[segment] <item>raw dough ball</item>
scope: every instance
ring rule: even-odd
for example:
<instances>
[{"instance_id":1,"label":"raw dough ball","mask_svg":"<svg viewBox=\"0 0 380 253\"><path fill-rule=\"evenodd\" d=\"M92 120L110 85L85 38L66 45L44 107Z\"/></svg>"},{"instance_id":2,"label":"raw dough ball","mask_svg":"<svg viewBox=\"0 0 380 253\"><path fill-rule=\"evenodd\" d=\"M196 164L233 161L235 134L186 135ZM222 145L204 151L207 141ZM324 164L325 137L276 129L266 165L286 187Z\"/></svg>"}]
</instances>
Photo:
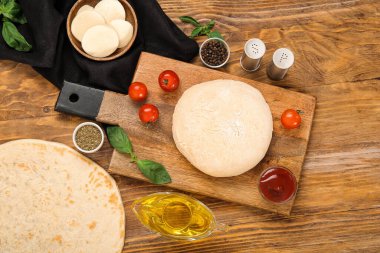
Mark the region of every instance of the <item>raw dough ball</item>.
<instances>
[{"instance_id":1,"label":"raw dough ball","mask_svg":"<svg viewBox=\"0 0 380 253\"><path fill-rule=\"evenodd\" d=\"M227 177L240 175L256 166L266 154L272 138L273 123L270 109L260 91L243 82L230 80L216 80L195 85L185 91L175 107L173 118L172 132L175 143L180 152L198 169L209 175L217 177Z\"/></svg>"},{"instance_id":2,"label":"raw dough ball","mask_svg":"<svg viewBox=\"0 0 380 253\"><path fill-rule=\"evenodd\" d=\"M106 57L112 54L117 48L119 44L119 40L116 31L109 26L105 25L97 25L87 30L83 37L82 43L82 47L85 52L90 55L94 57Z\"/></svg>"},{"instance_id":3,"label":"raw dough ball","mask_svg":"<svg viewBox=\"0 0 380 253\"><path fill-rule=\"evenodd\" d=\"M125 20L126 16L125 10L120 2L115 0L101 0L95 7L95 11L96 11L103 16L107 23L110 23L112 20L119 19Z\"/></svg>"},{"instance_id":4,"label":"raw dough ball","mask_svg":"<svg viewBox=\"0 0 380 253\"><path fill-rule=\"evenodd\" d=\"M73 20L71 24L71 31L75 38L79 40L80 41L82 41L85 32L90 28L96 25L100 25L105 24L105 21L103 17L98 13L92 10L85 10L80 13L78 13L76 17Z\"/></svg>"},{"instance_id":5,"label":"raw dough ball","mask_svg":"<svg viewBox=\"0 0 380 253\"><path fill-rule=\"evenodd\" d=\"M93 10L95 9L91 6L89 5L85 5L83 6L78 10L77 14L78 14L84 11L89 10Z\"/></svg>"},{"instance_id":6,"label":"raw dough ball","mask_svg":"<svg viewBox=\"0 0 380 253\"><path fill-rule=\"evenodd\" d=\"M118 19L110 22L110 24L114 29L117 32L119 40L119 44L118 48L121 48L127 45L130 41L133 35L133 27L131 23L127 21L119 19Z\"/></svg>"}]
</instances>

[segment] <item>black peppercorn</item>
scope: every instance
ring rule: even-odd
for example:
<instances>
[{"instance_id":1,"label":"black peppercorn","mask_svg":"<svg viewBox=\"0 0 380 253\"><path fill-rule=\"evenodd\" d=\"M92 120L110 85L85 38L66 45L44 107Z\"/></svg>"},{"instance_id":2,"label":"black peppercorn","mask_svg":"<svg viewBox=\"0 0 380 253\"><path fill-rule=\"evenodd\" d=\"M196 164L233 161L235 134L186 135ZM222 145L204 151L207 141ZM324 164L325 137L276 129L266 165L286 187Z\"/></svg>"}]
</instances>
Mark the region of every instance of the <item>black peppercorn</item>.
<instances>
[{"instance_id":1,"label":"black peppercorn","mask_svg":"<svg viewBox=\"0 0 380 253\"><path fill-rule=\"evenodd\" d=\"M227 59L228 55L228 51L224 43L220 41L216 40L210 40L204 44L201 50L201 56L204 62L209 65L214 66L218 66L224 63Z\"/></svg>"}]
</instances>

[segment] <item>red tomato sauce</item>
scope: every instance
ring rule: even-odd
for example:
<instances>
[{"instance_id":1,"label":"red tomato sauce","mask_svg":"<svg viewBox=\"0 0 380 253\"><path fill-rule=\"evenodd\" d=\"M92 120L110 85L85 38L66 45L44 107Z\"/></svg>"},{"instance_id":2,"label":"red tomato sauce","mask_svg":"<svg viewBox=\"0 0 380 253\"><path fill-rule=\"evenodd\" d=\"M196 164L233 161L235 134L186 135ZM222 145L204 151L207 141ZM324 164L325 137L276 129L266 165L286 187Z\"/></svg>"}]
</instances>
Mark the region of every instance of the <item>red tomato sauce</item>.
<instances>
[{"instance_id":1,"label":"red tomato sauce","mask_svg":"<svg viewBox=\"0 0 380 253\"><path fill-rule=\"evenodd\" d=\"M293 198L297 189L297 182L295 177L292 172L285 168L281 167L274 167L268 169L262 173L259 182L259 189L263 197L267 200L276 203L280 203L284 202Z\"/></svg>"}]
</instances>

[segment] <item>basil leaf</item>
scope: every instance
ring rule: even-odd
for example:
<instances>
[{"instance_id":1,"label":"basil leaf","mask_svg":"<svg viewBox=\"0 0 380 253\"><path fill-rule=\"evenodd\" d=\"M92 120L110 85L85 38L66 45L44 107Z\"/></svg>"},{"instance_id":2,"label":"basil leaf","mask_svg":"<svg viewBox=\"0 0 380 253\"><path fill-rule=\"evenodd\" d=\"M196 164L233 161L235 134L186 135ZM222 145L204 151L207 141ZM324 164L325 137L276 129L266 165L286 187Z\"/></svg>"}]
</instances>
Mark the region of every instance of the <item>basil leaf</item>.
<instances>
[{"instance_id":1,"label":"basil leaf","mask_svg":"<svg viewBox=\"0 0 380 253\"><path fill-rule=\"evenodd\" d=\"M1 0L0 3L0 14L4 15L6 14L8 15L12 13L12 10L16 4L17 3L13 0Z\"/></svg>"},{"instance_id":2,"label":"basil leaf","mask_svg":"<svg viewBox=\"0 0 380 253\"><path fill-rule=\"evenodd\" d=\"M215 25L215 21L213 20L211 20L207 25L208 30L210 31Z\"/></svg>"},{"instance_id":3,"label":"basil leaf","mask_svg":"<svg viewBox=\"0 0 380 253\"><path fill-rule=\"evenodd\" d=\"M127 135L123 129L119 127L108 127L107 132L108 138L111 144L118 152L123 153L127 153L131 155L131 162L136 162L138 167L144 176L148 178L152 183L159 184L171 183L171 178L164 166L156 162L148 160L137 160L136 156L133 152L132 144Z\"/></svg>"},{"instance_id":4,"label":"basil leaf","mask_svg":"<svg viewBox=\"0 0 380 253\"><path fill-rule=\"evenodd\" d=\"M113 126L115 127L108 127L107 130L108 139L112 147L119 151L117 152L131 154L129 155L134 156L133 151L133 147L131 142L128 136L125 132L121 127Z\"/></svg>"},{"instance_id":5,"label":"basil leaf","mask_svg":"<svg viewBox=\"0 0 380 253\"><path fill-rule=\"evenodd\" d=\"M199 22L193 18L189 16L183 16L179 17L180 20L185 23L189 23L195 26L195 27L199 27L201 26Z\"/></svg>"},{"instance_id":6,"label":"basil leaf","mask_svg":"<svg viewBox=\"0 0 380 253\"><path fill-rule=\"evenodd\" d=\"M2 0L0 3L0 14L9 19L10 21L15 22L22 24L28 23L25 17L22 12L21 7L18 3L13 0Z\"/></svg>"},{"instance_id":7,"label":"basil leaf","mask_svg":"<svg viewBox=\"0 0 380 253\"><path fill-rule=\"evenodd\" d=\"M218 38L223 39L223 36L219 33L221 32L214 30L216 31L213 31L207 34L209 38Z\"/></svg>"},{"instance_id":8,"label":"basil leaf","mask_svg":"<svg viewBox=\"0 0 380 253\"><path fill-rule=\"evenodd\" d=\"M190 36L190 38L193 38L197 36L201 35L201 33L203 29L203 27L198 27L196 28L192 31L192 32Z\"/></svg>"},{"instance_id":9,"label":"basil leaf","mask_svg":"<svg viewBox=\"0 0 380 253\"><path fill-rule=\"evenodd\" d=\"M19 51L21 51L25 52L30 51L32 47L19 32L16 26L12 23L8 21L3 21L2 35L6 43L11 47Z\"/></svg>"},{"instance_id":10,"label":"basil leaf","mask_svg":"<svg viewBox=\"0 0 380 253\"><path fill-rule=\"evenodd\" d=\"M202 30L200 31L199 35L206 35L211 32L210 31L210 30L207 25L203 25L205 26L202 26Z\"/></svg>"},{"instance_id":11,"label":"basil leaf","mask_svg":"<svg viewBox=\"0 0 380 253\"><path fill-rule=\"evenodd\" d=\"M163 165L153 161L147 160L137 160L137 165L140 170L144 176L148 178L152 183L157 184L164 184L169 183L171 182L171 178L170 176Z\"/></svg>"}]
</instances>

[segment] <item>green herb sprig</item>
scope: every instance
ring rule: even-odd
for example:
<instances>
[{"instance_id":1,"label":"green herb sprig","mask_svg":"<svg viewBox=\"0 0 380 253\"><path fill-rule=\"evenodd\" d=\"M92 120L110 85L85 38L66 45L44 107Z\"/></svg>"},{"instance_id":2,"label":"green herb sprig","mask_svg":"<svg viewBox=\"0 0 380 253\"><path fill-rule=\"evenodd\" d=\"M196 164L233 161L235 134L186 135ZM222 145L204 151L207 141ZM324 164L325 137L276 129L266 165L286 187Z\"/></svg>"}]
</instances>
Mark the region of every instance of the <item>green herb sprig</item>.
<instances>
[{"instance_id":1,"label":"green herb sprig","mask_svg":"<svg viewBox=\"0 0 380 253\"><path fill-rule=\"evenodd\" d=\"M139 169L145 177L149 179L152 183L157 184L165 184L171 182L171 178L163 165L159 163L149 160L140 160L133 151L133 147L131 142L127 134L122 128L118 127L107 127L107 133L109 141L112 147L114 147L118 152L130 155L132 163L136 163Z\"/></svg>"},{"instance_id":2,"label":"green herb sprig","mask_svg":"<svg viewBox=\"0 0 380 253\"><path fill-rule=\"evenodd\" d=\"M33 48L20 33L14 23L24 24L28 22L22 12L21 7L15 0L0 0L0 16L2 16L2 20L3 24L2 29L2 36L5 42L11 47L19 51L25 52L29 51Z\"/></svg>"},{"instance_id":3,"label":"green herb sprig","mask_svg":"<svg viewBox=\"0 0 380 253\"><path fill-rule=\"evenodd\" d=\"M189 16L182 16L178 18L182 21L182 22L192 24L195 28L191 33L190 38L194 38L198 36L201 36L206 35L210 38L218 38L223 39L223 37L219 31L215 30L212 31L215 25L215 21L211 19L208 23L203 25L200 23L195 19Z\"/></svg>"}]
</instances>

